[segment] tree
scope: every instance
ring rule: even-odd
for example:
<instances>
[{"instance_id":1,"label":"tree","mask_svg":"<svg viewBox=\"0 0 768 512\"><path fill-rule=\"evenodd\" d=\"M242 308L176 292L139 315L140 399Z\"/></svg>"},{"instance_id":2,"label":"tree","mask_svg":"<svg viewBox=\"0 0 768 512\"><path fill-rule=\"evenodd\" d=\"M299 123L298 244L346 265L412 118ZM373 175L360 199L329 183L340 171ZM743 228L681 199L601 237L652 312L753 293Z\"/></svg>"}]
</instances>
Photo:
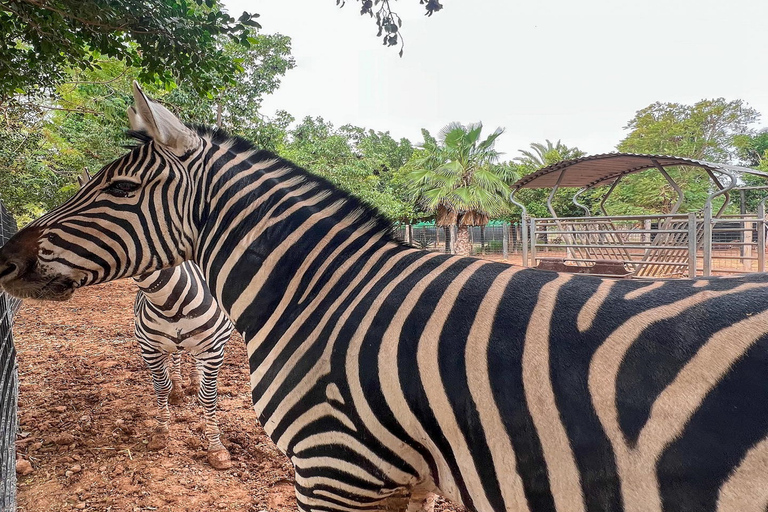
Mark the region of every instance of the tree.
<instances>
[{"instance_id":1,"label":"tree","mask_svg":"<svg viewBox=\"0 0 768 512\"><path fill-rule=\"evenodd\" d=\"M217 44L223 36L246 48L250 45L250 28L259 28L255 15L244 13L236 20L227 13L218 0L98 0L7 0L0 9L0 90L0 103L19 93L32 93L50 89L67 78L68 68L95 69L106 57L122 60L125 64L139 69L139 79L145 83L159 82L165 84L188 82L199 92L207 92L219 85L212 81L212 75L228 77L233 82L239 67Z\"/></svg>"},{"instance_id":2,"label":"tree","mask_svg":"<svg viewBox=\"0 0 768 512\"><path fill-rule=\"evenodd\" d=\"M561 161L583 157L587 154L575 147L570 148L563 144L559 140L553 145L551 141L547 139L544 144L540 143L531 143L531 150L518 150L524 156L513 159L519 164L524 166L529 170L526 174Z\"/></svg>"},{"instance_id":3,"label":"tree","mask_svg":"<svg viewBox=\"0 0 768 512\"><path fill-rule=\"evenodd\" d=\"M425 140L420 153L409 163L408 186L411 193L426 210L434 213L438 227L457 226L456 254L467 255L471 252L468 226L485 226L493 215L497 215L506 210L509 189L501 174L502 170L496 165L499 154L494 148L495 141L504 131L500 128L481 141L482 123L465 126L458 123L451 123L442 129L437 140L426 131L422 130Z\"/></svg>"},{"instance_id":4,"label":"tree","mask_svg":"<svg viewBox=\"0 0 768 512\"><path fill-rule=\"evenodd\" d=\"M85 168L95 170L124 152L125 110L132 104L131 83L141 71L115 59L105 59L93 70L69 69L66 81L55 88L53 99L45 101L18 95L0 106L0 190L7 205L23 224L60 203L76 190L76 176ZM284 143L287 127L294 119L284 112L277 114L273 120L262 118L258 112L263 96L276 89L283 74L294 65L290 52L290 39L284 36L252 34L248 51L235 44L224 44L225 55L232 59L240 59L249 82L225 88L214 98L201 98L192 87L183 86L169 91L157 84L144 86L147 92L192 122L210 125L216 121L217 103L222 106L223 126L267 149L275 150ZM226 83L223 79L212 77L219 83ZM247 116L251 116L256 121L246 122Z\"/></svg>"},{"instance_id":5,"label":"tree","mask_svg":"<svg viewBox=\"0 0 768 512\"><path fill-rule=\"evenodd\" d=\"M749 126L759 118L759 113L740 100L729 101L720 98L712 100L703 100L691 105L657 102L637 112L624 129L632 130L617 148L624 152L659 154L692 158L721 163L729 163L740 154L739 143L744 137L753 135ZM612 211L621 214L635 214L653 212L668 213L676 201L676 194L660 173L647 172L629 176L624 179L611 200ZM680 184L685 193L680 212L697 210L702 207L706 198L711 192L711 183L708 177L699 170L681 167L668 169L670 176Z\"/></svg>"},{"instance_id":6,"label":"tree","mask_svg":"<svg viewBox=\"0 0 768 512\"><path fill-rule=\"evenodd\" d=\"M280 148L280 154L297 164L325 178L376 208L393 221L408 221L416 216L412 201L398 187L398 171L410 157L413 150L411 143L406 139L394 140L387 132L377 132L348 124L337 129L321 118L307 117L289 133L288 142Z\"/></svg>"},{"instance_id":7,"label":"tree","mask_svg":"<svg viewBox=\"0 0 768 512\"><path fill-rule=\"evenodd\" d=\"M400 17L396 12L392 11L389 0L354 0L361 3L361 15L368 15L372 18L375 18L378 29L377 37L381 37L385 46L393 46L400 45L400 55L402 58L404 45L403 39L400 29L402 26L402 21ZM425 6L426 12L426 16L430 16L443 8L439 0L419 0L420 4ZM342 7L346 4L346 0L336 0L336 4Z\"/></svg>"},{"instance_id":8,"label":"tree","mask_svg":"<svg viewBox=\"0 0 768 512\"><path fill-rule=\"evenodd\" d=\"M685 157L723 163L731 161L738 151L735 144L741 134L751 134L750 125L759 119L759 113L741 100L727 101L723 98L711 100L703 100L691 105L657 102L637 112L634 118L624 128L632 131L618 146L619 150L625 152L660 154Z\"/></svg>"}]
</instances>

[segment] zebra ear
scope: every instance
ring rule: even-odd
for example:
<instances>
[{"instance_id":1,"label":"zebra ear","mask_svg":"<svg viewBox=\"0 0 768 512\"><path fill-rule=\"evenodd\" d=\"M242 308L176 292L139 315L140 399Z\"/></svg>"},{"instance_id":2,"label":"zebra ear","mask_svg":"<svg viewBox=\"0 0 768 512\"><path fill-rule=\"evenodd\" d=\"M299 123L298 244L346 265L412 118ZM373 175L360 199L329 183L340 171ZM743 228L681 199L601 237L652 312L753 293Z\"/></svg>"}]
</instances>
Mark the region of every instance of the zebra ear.
<instances>
[{"instance_id":1,"label":"zebra ear","mask_svg":"<svg viewBox=\"0 0 768 512\"><path fill-rule=\"evenodd\" d=\"M194 147L196 140L194 133L181 122L178 118L162 105L149 99L143 92L137 82L133 81L133 93L135 106L129 107L128 112L130 127L134 130L147 132L155 141L169 148L178 154L183 154Z\"/></svg>"}]
</instances>

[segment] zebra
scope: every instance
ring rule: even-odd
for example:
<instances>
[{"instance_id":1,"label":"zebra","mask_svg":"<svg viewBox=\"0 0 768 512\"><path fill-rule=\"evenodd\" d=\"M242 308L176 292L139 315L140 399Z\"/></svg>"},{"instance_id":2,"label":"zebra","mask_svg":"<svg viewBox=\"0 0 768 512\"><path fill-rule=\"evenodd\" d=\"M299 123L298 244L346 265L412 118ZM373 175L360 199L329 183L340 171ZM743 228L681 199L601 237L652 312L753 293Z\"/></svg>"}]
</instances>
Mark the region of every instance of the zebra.
<instances>
[{"instance_id":1,"label":"zebra","mask_svg":"<svg viewBox=\"0 0 768 512\"><path fill-rule=\"evenodd\" d=\"M151 451L166 448L170 417L169 403L181 403L183 399L181 368L181 350L187 351L195 360L189 389L196 390L199 402L204 407L205 433L208 442L207 457L209 464L218 470L232 467L231 456L222 442L216 413L218 397L217 382L218 374L223 363L225 345L235 328L211 295L198 266L189 260L177 266L136 276L134 280L139 289L134 305L134 329L143 359L150 371L158 407L158 425L147 446ZM79 185L82 189L91 178L86 168L78 178Z\"/></svg>"},{"instance_id":2,"label":"zebra","mask_svg":"<svg viewBox=\"0 0 768 512\"><path fill-rule=\"evenodd\" d=\"M304 511L370 511L415 510L430 491L475 511L629 511L764 511L768 502L768 275L664 281L612 280L516 267L502 263L421 251L398 242L385 218L323 180L270 153L218 131L187 126L134 85L135 106L129 109L130 125L138 142L128 154L106 166L73 198L20 231L0 251L0 285L13 296L65 301L79 287L152 271L193 259L200 267L213 295L246 340L253 405L265 430L294 464L297 505Z\"/></svg>"}]
</instances>

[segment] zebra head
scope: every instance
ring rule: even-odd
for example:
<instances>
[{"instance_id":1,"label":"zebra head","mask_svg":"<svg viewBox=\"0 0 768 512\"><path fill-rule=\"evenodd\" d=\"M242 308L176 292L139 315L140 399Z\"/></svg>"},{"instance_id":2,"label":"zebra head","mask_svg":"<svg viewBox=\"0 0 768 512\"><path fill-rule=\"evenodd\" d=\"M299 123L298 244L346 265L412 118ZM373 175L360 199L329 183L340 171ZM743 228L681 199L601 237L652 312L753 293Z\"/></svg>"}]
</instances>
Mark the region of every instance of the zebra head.
<instances>
[{"instance_id":1,"label":"zebra head","mask_svg":"<svg viewBox=\"0 0 768 512\"><path fill-rule=\"evenodd\" d=\"M0 286L16 297L66 301L78 287L141 274L178 264L191 256L194 236L190 210L193 189L190 170L199 159L204 143L198 134L187 127L163 106L147 98L134 81L133 90L135 105L127 110L132 133L141 143L132 148L129 153L109 164L88 180L83 175L81 189L64 204L22 229L0 249Z\"/></svg>"}]
</instances>

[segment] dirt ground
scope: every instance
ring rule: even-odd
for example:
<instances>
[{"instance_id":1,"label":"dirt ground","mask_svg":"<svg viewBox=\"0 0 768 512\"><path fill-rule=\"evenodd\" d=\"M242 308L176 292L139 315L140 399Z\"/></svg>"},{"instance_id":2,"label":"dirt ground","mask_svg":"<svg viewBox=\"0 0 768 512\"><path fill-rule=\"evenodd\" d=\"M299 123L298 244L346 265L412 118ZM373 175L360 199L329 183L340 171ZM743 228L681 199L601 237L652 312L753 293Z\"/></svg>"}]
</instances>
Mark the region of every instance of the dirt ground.
<instances>
[{"instance_id":1,"label":"dirt ground","mask_svg":"<svg viewBox=\"0 0 768 512\"><path fill-rule=\"evenodd\" d=\"M263 432L251 407L245 346L238 334L229 343L219 381L219 421L223 441L231 453L234 464L230 470L218 471L207 464L202 411L194 396L187 396L183 405L171 406L172 420L168 447L156 453L146 448L155 424L156 406L150 378L133 335L133 304L136 288L130 279L79 290L71 301L60 303L24 301L13 328L18 355L20 388L19 399L20 428L16 455L31 465L31 473L18 476L19 512L35 512L77 510L124 512L154 511L193 512L228 510L252 512L296 510L291 465ZM435 509L439 512L460 510L441 500ZM186 360L183 369L187 382L192 360Z\"/></svg>"}]
</instances>

